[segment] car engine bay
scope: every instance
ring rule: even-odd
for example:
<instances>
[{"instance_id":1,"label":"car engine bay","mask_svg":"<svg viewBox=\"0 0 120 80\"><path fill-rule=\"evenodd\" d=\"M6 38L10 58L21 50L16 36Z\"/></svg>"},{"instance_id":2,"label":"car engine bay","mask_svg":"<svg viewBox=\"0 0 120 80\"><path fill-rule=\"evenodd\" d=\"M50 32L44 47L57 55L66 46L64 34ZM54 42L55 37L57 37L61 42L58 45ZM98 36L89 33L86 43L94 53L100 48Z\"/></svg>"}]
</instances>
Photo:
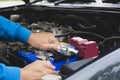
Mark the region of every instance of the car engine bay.
<instances>
[{"instance_id":1,"label":"car engine bay","mask_svg":"<svg viewBox=\"0 0 120 80\"><path fill-rule=\"evenodd\" d=\"M69 41L71 38L75 37L79 37L83 39L87 39L89 41L95 41L97 45L98 51L98 56L103 54L104 52L108 51L113 48L119 45L120 45L120 13L110 12L105 12L101 10L97 12L97 10L86 10L88 9L82 11L70 9L66 10L67 9L58 9L42 8L38 10L39 9L34 7L32 8L27 8L21 7L19 8L16 7L1 11L0 14L5 17L15 22L15 23L19 23L23 26L29 29L33 32L50 32L54 33L57 39L62 43L66 45L70 44ZM28 64L32 62L32 61L25 60L20 57L19 56L17 53L21 52L24 53L37 53L34 55L37 55L37 59L45 59L50 56L52 55L56 62L64 59L59 57L56 60L56 56L66 56L64 57L66 65L67 63L67 59L73 57L72 59L74 59L73 62L76 61L76 55L70 53L71 56L61 55L59 55L59 53L56 55L57 52L53 51L42 51L34 48L27 44L24 44L20 42L9 42L2 39L0 41L0 56L3 61L6 65L12 65L16 66L23 67ZM79 60L83 60L84 58L79 57ZM79 50L75 48L73 48L71 49L77 50ZM45 53L49 53L50 54L48 55ZM50 53L54 53L55 55L51 54ZM32 55L33 57L35 56L33 55Z\"/></svg>"}]
</instances>

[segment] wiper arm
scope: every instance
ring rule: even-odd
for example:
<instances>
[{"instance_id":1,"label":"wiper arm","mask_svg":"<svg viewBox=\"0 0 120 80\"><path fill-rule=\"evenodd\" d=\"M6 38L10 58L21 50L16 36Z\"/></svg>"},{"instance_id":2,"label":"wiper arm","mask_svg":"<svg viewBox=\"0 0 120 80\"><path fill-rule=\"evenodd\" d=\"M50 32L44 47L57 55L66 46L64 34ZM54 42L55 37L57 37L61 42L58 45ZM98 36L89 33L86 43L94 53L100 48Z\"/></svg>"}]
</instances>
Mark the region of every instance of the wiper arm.
<instances>
[{"instance_id":1,"label":"wiper arm","mask_svg":"<svg viewBox=\"0 0 120 80\"><path fill-rule=\"evenodd\" d=\"M25 1L26 5L27 4L31 4L42 1L43 0L37 0L30 2L28 2L30 0L27 0L27 1L26 3L26 0L24 0L22 1Z\"/></svg>"},{"instance_id":2,"label":"wiper arm","mask_svg":"<svg viewBox=\"0 0 120 80\"><path fill-rule=\"evenodd\" d=\"M55 1L54 4L57 5L67 0L57 0L59 1Z\"/></svg>"},{"instance_id":3,"label":"wiper arm","mask_svg":"<svg viewBox=\"0 0 120 80\"><path fill-rule=\"evenodd\" d=\"M26 3L24 4L27 4L31 1L29 0L22 0Z\"/></svg>"},{"instance_id":4,"label":"wiper arm","mask_svg":"<svg viewBox=\"0 0 120 80\"><path fill-rule=\"evenodd\" d=\"M41 0L36 0L31 3L35 3L41 1L43 0Z\"/></svg>"}]
</instances>

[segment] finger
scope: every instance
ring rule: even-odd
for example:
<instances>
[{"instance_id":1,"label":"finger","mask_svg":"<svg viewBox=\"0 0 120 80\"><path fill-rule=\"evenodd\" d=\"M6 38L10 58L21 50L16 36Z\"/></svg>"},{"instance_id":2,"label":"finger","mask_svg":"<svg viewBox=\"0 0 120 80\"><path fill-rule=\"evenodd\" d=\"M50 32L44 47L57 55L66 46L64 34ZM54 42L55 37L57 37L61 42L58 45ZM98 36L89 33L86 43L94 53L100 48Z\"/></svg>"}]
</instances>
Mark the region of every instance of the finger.
<instances>
[{"instance_id":1,"label":"finger","mask_svg":"<svg viewBox=\"0 0 120 80\"><path fill-rule=\"evenodd\" d=\"M57 44L46 44L45 46L47 50L59 50L59 45Z\"/></svg>"},{"instance_id":2,"label":"finger","mask_svg":"<svg viewBox=\"0 0 120 80\"><path fill-rule=\"evenodd\" d=\"M53 39L48 39L48 43L51 44L55 43L55 40Z\"/></svg>"},{"instance_id":3,"label":"finger","mask_svg":"<svg viewBox=\"0 0 120 80\"><path fill-rule=\"evenodd\" d=\"M48 43L51 44L55 44L56 46L56 50L59 50L61 46L59 42L56 38L51 38L53 39L48 39Z\"/></svg>"},{"instance_id":4,"label":"finger","mask_svg":"<svg viewBox=\"0 0 120 80\"><path fill-rule=\"evenodd\" d=\"M56 67L52 65L50 61L46 61L45 60L44 65L49 68L54 70L55 68Z\"/></svg>"},{"instance_id":5,"label":"finger","mask_svg":"<svg viewBox=\"0 0 120 80\"><path fill-rule=\"evenodd\" d=\"M42 50L56 50L57 46L58 45L54 44L42 43L41 46L38 47Z\"/></svg>"},{"instance_id":6,"label":"finger","mask_svg":"<svg viewBox=\"0 0 120 80\"><path fill-rule=\"evenodd\" d=\"M55 43L57 46L56 50L59 50L61 47L60 43L56 40Z\"/></svg>"},{"instance_id":7,"label":"finger","mask_svg":"<svg viewBox=\"0 0 120 80\"><path fill-rule=\"evenodd\" d=\"M58 72L56 71L48 68L44 69L47 70L42 73L46 74L56 74L57 76Z\"/></svg>"}]
</instances>

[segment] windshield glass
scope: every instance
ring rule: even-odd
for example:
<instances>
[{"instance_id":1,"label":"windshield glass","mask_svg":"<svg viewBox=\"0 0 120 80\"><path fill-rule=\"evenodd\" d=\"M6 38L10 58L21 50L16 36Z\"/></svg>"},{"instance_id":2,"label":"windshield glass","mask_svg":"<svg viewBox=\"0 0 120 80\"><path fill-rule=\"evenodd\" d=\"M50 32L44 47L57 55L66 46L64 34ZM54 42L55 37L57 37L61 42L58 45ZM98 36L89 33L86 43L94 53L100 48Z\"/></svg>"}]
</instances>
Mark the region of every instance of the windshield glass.
<instances>
[{"instance_id":1,"label":"windshield glass","mask_svg":"<svg viewBox=\"0 0 120 80\"><path fill-rule=\"evenodd\" d=\"M25 4L24 1L20 0L0 0L0 8L8 7L13 6L24 4Z\"/></svg>"}]
</instances>

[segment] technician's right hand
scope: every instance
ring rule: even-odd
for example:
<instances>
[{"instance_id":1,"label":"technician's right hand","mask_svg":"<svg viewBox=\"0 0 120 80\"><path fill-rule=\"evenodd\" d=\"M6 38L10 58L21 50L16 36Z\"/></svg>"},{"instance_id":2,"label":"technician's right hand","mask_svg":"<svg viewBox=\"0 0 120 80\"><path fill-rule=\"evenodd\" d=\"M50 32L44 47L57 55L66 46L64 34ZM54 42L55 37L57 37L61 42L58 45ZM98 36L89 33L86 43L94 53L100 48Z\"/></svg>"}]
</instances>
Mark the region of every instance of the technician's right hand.
<instances>
[{"instance_id":1,"label":"technician's right hand","mask_svg":"<svg viewBox=\"0 0 120 80\"><path fill-rule=\"evenodd\" d=\"M46 32L42 32L38 33L32 33L29 38L28 41L28 45L29 43L32 47L43 50L59 50L61 46L60 45L60 44L55 37L56 36L52 33Z\"/></svg>"},{"instance_id":2,"label":"technician's right hand","mask_svg":"<svg viewBox=\"0 0 120 80\"><path fill-rule=\"evenodd\" d=\"M38 60L34 62L21 69L21 80L41 80L42 77L48 74L57 74L57 72L53 70L56 68L48 61L44 61Z\"/></svg>"}]
</instances>

